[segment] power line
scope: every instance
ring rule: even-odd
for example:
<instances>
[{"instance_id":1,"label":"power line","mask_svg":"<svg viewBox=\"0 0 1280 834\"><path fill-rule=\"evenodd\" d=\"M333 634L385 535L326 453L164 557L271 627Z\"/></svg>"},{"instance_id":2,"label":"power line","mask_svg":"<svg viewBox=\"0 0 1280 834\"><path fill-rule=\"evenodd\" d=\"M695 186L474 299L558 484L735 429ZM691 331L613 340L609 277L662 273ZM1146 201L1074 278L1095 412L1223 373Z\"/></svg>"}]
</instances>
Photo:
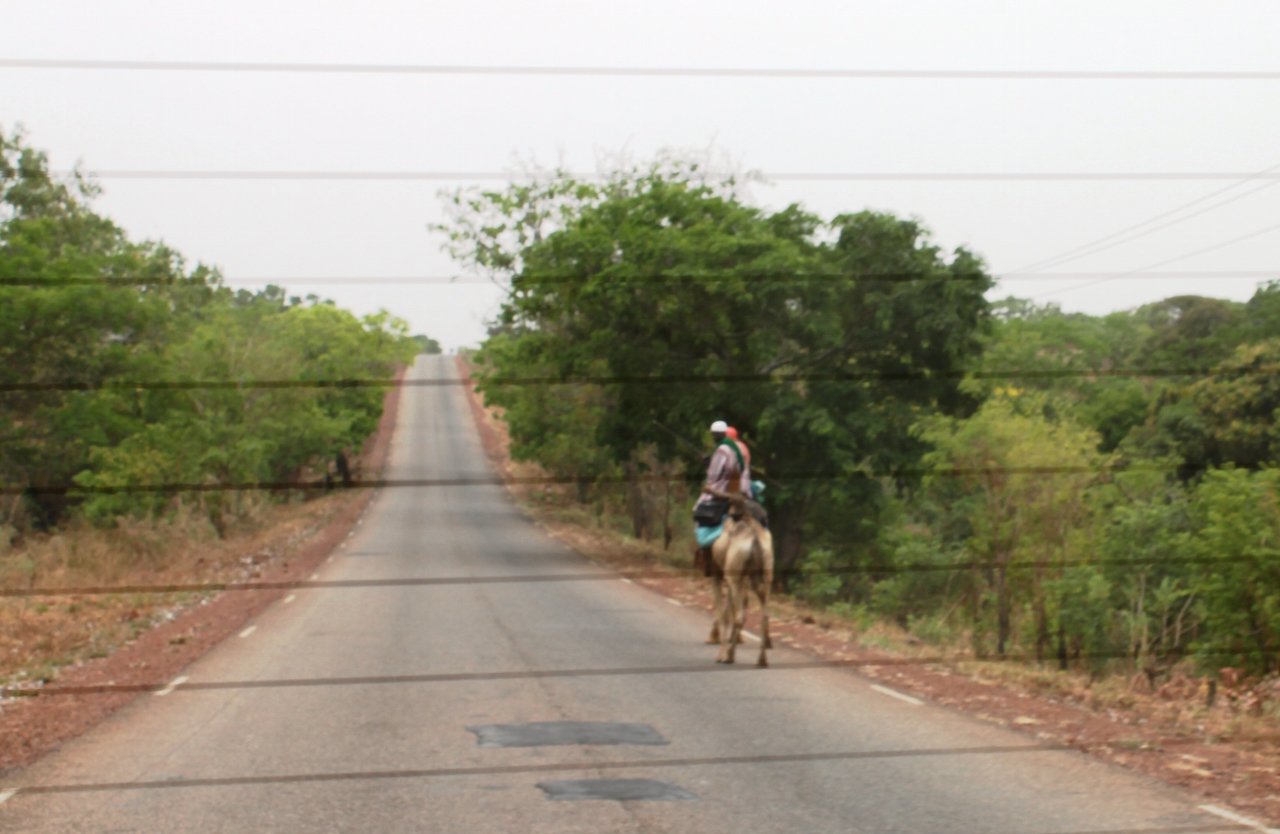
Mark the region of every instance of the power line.
<instances>
[{"instance_id":1,"label":"power line","mask_svg":"<svg viewBox=\"0 0 1280 834\"><path fill-rule=\"evenodd\" d=\"M918 182L1081 182L1205 181L1255 179L1280 179L1280 171L1262 174L1248 172L1206 171L1156 172L765 172L760 175L767 181ZM101 179L146 180L337 181L523 181L534 178L529 175L507 171L316 171L294 170L155 170L105 169L78 173ZM594 172L559 172L565 178L579 180L600 180L611 175ZM69 176L78 172L56 171L53 176Z\"/></svg>"},{"instance_id":2,"label":"power line","mask_svg":"<svg viewBox=\"0 0 1280 834\"><path fill-rule=\"evenodd\" d=\"M826 471L769 473L767 477L774 482L925 477L958 478L985 477L996 475L1028 475L1035 476L1099 474L1133 472L1183 473L1208 470L1208 464L1187 464L1177 465L1129 463L1103 466L986 467L911 468L878 470ZM73 495L165 494L264 491L323 491L340 485L318 481L267 481L93 485L68 484L13 486L0 487L0 495ZM631 476L548 476L526 477L474 476L443 478L387 480L383 479L355 480L339 486L343 488L422 488L525 485L539 486L593 484L597 485L648 482L657 483L686 483L688 478L655 475Z\"/></svg>"},{"instance_id":3,"label":"power line","mask_svg":"<svg viewBox=\"0 0 1280 834\"><path fill-rule=\"evenodd\" d=\"M1280 279L1280 269L1268 270L1240 270L1148 272L1116 271L1056 272L1051 273L1018 271L981 276L922 275L911 273L831 274L798 273L761 275L744 273L722 278L705 274L680 274L608 279L608 284L704 284L720 282L743 281L751 283L839 281L860 282L894 282L950 280L977 280L987 276L1002 281L1045 281L1124 277L1165 280L1230 279ZM446 285L497 284L497 279L487 276L466 275L374 276L295 276L241 276L224 278L225 285L232 288L243 284L386 285L444 284ZM104 276L76 276L51 278L0 277L0 286L56 288L66 286L160 286L182 284L182 279L158 279ZM583 283L582 277L545 277L520 275L521 283L537 285ZM500 280L510 281L509 275Z\"/></svg>"},{"instance_id":4,"label":"power line","mask_svg":"<svg viewBox=\"0 0 1280 834\"><path fill-rule=\"evenodd\" d=\"M1047 752L1079 749L1071 745L1038 743L1027 745L1000 745L967 747L770 754L708 757L661 758L563 763L394 770L336 772L99 783L82 783L24 786L16 788L13 796L139 790L309 783L462 776L675 767L775 764L802 762L828 762L959 755L980 755Z\"/></svg>"},{"instance_id":5,"label":"power line","mask_svg":"<svg viewBox=\"0 0 1280 834\"><path fill-rule=\"evenodd\" d=\"M1280 270L1197 270L1193 271L1137 272L1129 271L1036 272L1017 271L1005 273L995 273L991 276L999 280L1030 280L1039 281L1062 280L1073 280L1083 278L1132 278L1170 280L1219 278L1224 279L1271 279L1280 278Z\"/></svg>"},{"instance_id":6,"label":"power line","mask_svg":"<svg viewBox=\"0 0 1280 834\"><path fill-rule=\"evenodd\" d=\"M0 68L33 69L272 73L459 75L485 76L652 77L688 78L859 79L1051 80L1188 80L1257 81L1280 80L1280 71L1160 70L979 70L945 69L740 68L722 67L628 67L401 64L286 62L188 61L33 59L0 58Z\"/></svg>"},{"instance_id":7,"label":"power line","mask_svg":"<svg viewBox=\"0 0 1280 834\"><path fill-rule=\"evenodd\" d=\"M660 666L546 669L397 675L236 680L174 683L168 682L125 684L110 683L75 685L14 686L0 687L0 697L25 698L122 694L156 692L197 692L234 690L454 683L462 682L530 680L573 678L756 672L752 665L698 663ZM941 654L911 657L846 659L771 662L769 668L773 672L800 671L818 669L857 669L871 667L897 667L970 663L1024 663L1044 660L1031 653L1012 653L1002 656L979 656L971 654ZM1222 649L1202 651L1197 654L1210 657L1274 655L1274 647L1250 649ZM1133 651L1083 652L1070 658L1074 661L1134 658Z\"/></svg>"},{"instance_id":8,"label":"power line","mask_svg":"<svg viewBox=\"0 0 1280 834\"><path fill-rule=\"evenodd\" d=\"M837 271L814 272L798 271L767 271L746 268L739 270L668 270L607 278L609 285L658 285L684 284L695 286L721 283L748 282L753 284L827 282L870 283L897 283L987 280L992 277L980 272L969 274L905 272L860 273ZM245 277L233 279L237 283L275 283L279 282L356 284L373 283L404 284L418 283L467 284L472 283L497 284L495 277L470 275L466 276L340 277L328 278L288 277ZM99 285L112 286L173 286L188 283L189 279L169 277L154 279L138 277L90 276L52 277L0 277L0 286L25 286L55 288L61 286ZM505 281L518 280L521 286L586 284L597 276L589 274L563 275L540 275L523 272L513 276L502 276ZM1280 270L1259 273L1280 276Z\"/></svg>"},{"instance_id":9,"label":"power line","mask_svg":"<svg viewBox=\"0 0 1280 834\"><path fill-rule=\"evenodd\" d=\"M654 758L568 762L546 762L529 764L364 771L331 772L200 778L176 778L164 780L30 785L13 788L11 796L114 792L124 791L339 782L510 774L528 774L614 770L859 761L926 757L1061 752L1087 750L1090 745L1078 743L1037 742L1032 744L765 754L727 756ZM1209 826L1086 832L1076 834L1178 834L1182 832L1228 831L1242 827L1223 823ZM1203 743L1200 739L1160 738L1157 743L1162 746ZM1104 741L1094 746L1112 746Z\"/></svg>"},{"instance_id":10,"label":"power line","mask_svg":"<svg viewBox=\"0 0 1280 834\"><path fill-rule=\"evenodd\" d=\"M1223 242L1199 249L1143 267L1139 271L1158 268L1162 266L1184 260L1268 233L1280 229L1280 224L1274 224L1263 228L1231 239Z\"/></svg>"},{"instance_id":11,"label":"power line","mask_svg":"<svg viewBox=\"0 0 1280 834\"><path fill-rule=\"evenodd\" d=\"M174 380L170 381L124 380L83 382L63 381L8 383L0 384L0 393L79 392L103 390L140 391L407 388L468 386L475 384L491 387L514 387L590 385L789 384L804 382L924 382L971 379L982 380L1092 380L1114 378L1239 377L1274 376L1280 374L1280 366L1249 366L1237 368L1209 367L1168 368L1118 368L916 371L850 373L806 373L643 375L539 377L494 376L485 378L430 378L426 379L364 378L254 380Z\"/></svg>"},{"instance_id":12,"label":"power line","mask_svg":"<svg viewBox=\"0 0 1280 834\"><path fill-rule=\"evenodd\" d=\"M1152 225L1208 200L1232 190L1261 176L1280 170L1279 164L1247 179L1228 185L1139 223L1085 244L1073 248L1054 256L1020 268L1020 271L1031 271L1060 265L1088 257L1185 221L1274 186L1276 181L1266 182L1257 187L1156 226Z\"/></svg>"},{"instance_id":13,"label":"power line","mask_svg":"<svg viewBox=\"0 0 1280 834\"><path fill-rule=\"evenodd\" d=\"M297 590L525 584L661 579L676 577L698 578L703 575L695 570L631 571L545 574L497 575L336 580L277 580L55 587L0 588L0 598L19 598L137 594L170 594ZM1224 557L1166 557L1135 559L1083 559L987 561L972 561L945 563L919 562L894 565L849 566L814 570L799 567L774 571L777 578L802 578L815 575L841 576L1003 570L1064 570L1088 567L1128 568L1153 567L1177 567L1232 564L1254 561L1252 557Z\"/></svg>"},{"instance_id":14,"label":"power line","mask_svg":"<svg viewBox=\"0 0 1280 834\"><path fill-rule=\"evenodd\" d=\"M1280 229L1280 224L1274 224L1228 240L1157 262L1133 271L1134 274L1192 258L1202 254L1226 247ZM1099 279L1040 294L1034 297L1042 298L1072 291L1101 283L1111 279Z\"/></svg>"}]
</instances>

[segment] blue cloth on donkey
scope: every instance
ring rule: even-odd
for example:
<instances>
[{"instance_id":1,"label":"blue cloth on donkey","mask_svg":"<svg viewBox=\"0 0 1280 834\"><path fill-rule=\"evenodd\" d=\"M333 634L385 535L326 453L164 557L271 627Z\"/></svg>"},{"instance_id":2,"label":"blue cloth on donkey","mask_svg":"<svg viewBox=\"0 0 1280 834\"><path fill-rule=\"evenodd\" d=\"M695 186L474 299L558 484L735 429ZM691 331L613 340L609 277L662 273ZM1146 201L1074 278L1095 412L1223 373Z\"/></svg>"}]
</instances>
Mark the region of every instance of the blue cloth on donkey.
<instances>
[{"instance_id":1,"label":"blue cloth on donkey","mask_svg":"<svg viewBox=\"0 0 1280 834\"><path fill-rule=\"evenodd\" d=\"M699 547L708 547L721 535L724 525L723 520L720 524L713 527L699 526L695 526L695 534L697 541Z\"/></svg>"}]
</instances>

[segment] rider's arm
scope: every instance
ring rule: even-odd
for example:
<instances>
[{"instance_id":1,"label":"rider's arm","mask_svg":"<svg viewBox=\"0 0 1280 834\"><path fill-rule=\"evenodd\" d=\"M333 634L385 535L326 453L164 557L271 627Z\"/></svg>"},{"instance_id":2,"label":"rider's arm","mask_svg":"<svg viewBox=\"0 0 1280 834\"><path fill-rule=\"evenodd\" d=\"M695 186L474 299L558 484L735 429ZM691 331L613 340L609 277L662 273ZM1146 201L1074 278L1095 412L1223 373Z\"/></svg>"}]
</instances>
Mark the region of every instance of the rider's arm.
<instances>
[{"instance_id":1,"label":"rider's arm","mask_svg":"<svg viewBox=\"0 0 1280 834\"><path fill-rule=\"evenodd\" d=\"M730 466L730 457L732 453L725 446L721 446L716 449L711 458L704 485L714 487L716 483L725 480L727 471Z\"/></svg>"}]
</instances>

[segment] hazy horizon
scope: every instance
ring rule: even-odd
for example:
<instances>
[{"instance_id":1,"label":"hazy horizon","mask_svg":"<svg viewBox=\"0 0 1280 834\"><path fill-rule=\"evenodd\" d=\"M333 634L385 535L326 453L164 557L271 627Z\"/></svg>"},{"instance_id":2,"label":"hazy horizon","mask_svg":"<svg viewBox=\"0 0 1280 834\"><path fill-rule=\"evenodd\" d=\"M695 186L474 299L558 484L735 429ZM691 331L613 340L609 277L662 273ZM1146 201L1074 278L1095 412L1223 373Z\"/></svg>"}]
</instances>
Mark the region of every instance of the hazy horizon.
<instances>
[{"instance_id":1,"label":"hazy horizon","mask_svg":"<svg viewBox=\"0 0 1280 834\"><path fill-rule=\"evenodd\" d=\"M380 75L1 68L0 125L24 124L31 146L48 150L55 169L115 170L496 171L518 158L594 171L598 157L623 151L640 160L663 148L720 148L744 168L772 172L1262 172L1280 162L1276 80L814 79ZM238 3L198 6L137 2L100 7L68 2L9 2L0 36L0 59L45 58L484 65L1036 70L1272 70L1280 8L1259 2L1213 8L1145 2L1025 7L999 3L803 4L782 9L762 4L645 4L621 12L584 3L537 7L499 3L438 6L388 3L373 13L336 4ZM104 180L98 207L138 238L162 239L192 260L220 266L232 286L284 285L292 295L316 293L363 314L383 306L450 348L478 342L501 294L489 284L323 284L305 278L448 276L458 272L427 227L441 218L438 182ZM774 210L795 201L823 216L869 208L920 218L946 250L963 244L985 258L993 273L1016 271L1227 188L1231 181L781 182L752 188L757 204ZM1245 182L1187 210L1188 219L1053 269L1118 274L1170 261L1163 269L1194 271L1192 278L1117 277L1089 286L1084 279L1004 281L995 291L1098 314L1187 293L1244 300L1262 279L1257 274L1214 277L1213 273L1273 271L1280 232L1267 226L1280 204L1279 180Z\"/></svg>"}]
</instances>

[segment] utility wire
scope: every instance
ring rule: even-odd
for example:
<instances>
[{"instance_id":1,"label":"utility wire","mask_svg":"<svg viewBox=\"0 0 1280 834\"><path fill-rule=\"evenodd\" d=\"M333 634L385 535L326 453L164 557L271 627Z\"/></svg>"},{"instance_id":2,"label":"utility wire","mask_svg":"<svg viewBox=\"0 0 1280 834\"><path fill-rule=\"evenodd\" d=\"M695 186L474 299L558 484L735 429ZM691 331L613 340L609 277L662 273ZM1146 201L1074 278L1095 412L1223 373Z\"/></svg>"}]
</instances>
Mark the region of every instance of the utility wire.
<instances>
[{"instance_id":1,"label":"utility wire","mask_svg":"<svg viewBox=\"0 0 1280 834\"><path fill-rule=\"evenodd\" d=\"M1212 251L1219 249L1280 229L1280 224L1274 224L1258 230L1233 238L1229 240L1148 265L1138 270L1139 272L1150 269L1155 269L1166 265L1184 260Z\"/></svg>"},{"instance_id":2,"label":"utility wire","mask_svg":"<svg viewBox=\"0 0 1280 834\"><path fill-rule=\"evenodd\" d=\"M526 670L370 676L234 680L194 682L118 683L0 687L0 698L104 695L155 692L197 692L234 690L426 684L486 681L539 680L547 679L756 672L751 665L698 663L663 666ZM978 656L971 654L939 654L919 656L772 662L768 668L773 672L798 671L817 669L858 669L872 667L900 668L910 666L974 663L1022 663L1043 661L1033 653L1010 653L1003 656ZM1199 655L1209 657L1275 655L1275 647L1254 649L1201 651ZM1070 658L1075 661L1134 658L1133 651L1084 652Z\"/></svg>"},{"instance_id":3,"label":"utility wire","mask_svg":"<svg viewBox=\"0 0 1280 834\"><path fill-rule=\"evenodd\" d=\"M666 758L558 763L547 762L521 765L473 766L403 770L329 772L212 778L174 779L104 783L77 783L24 786L16 788L11 796L208 787L312 783L506 774L522 774L651 768L771 764L803 762L829 762L944 756L1032 753L1080 749L1074 745L1034 743L1025 745L1002 745L942 748L794 753L706 757Z\"/></svg>"},{"instance_id":4,"label":"utility wire","mask_svg":"<svg viewBox=\"0 0 1280 834\"><path fill-rule=\"evenodd\" d=\"M687 483L686 476L632 475L592 477L572 476L503 477L497 476L466 476L443 478L387 480L383 479L355 480L341 484L327 483L323 480L266 482L262 481L186 483L101 484L91 485L68 484L13 486L0 487L0 495L88 495L201 493L298 490L305 491L323 491L333 488L424 488L521 485L545 486L560 485L642 483ZM1129 463L1101 466L986 467L911 468L878 470L826 471L769 473L769 478L775 482L926 477L949 478L975 478L1011 475L1049 476L1056 475L1095 475L1130 472L1184 473L1208 470L1208 464L1187 464L1177 465Z\"/></svg>"},{"instance_id":5,"label":"utility wire","mask_svg":"<svg viewBox=\"0 0 1280 834\"><path fill-rule=\"evenodd\" d=\"M1197 171L1157 172L778 172L761 174L765 181L833 181L856 182L899 181L937 182L944 181L964 182L1145 181L1207 181L1253 179L1280 179L1280 171L1262 174L1247 172L1219 171ZM331 181L473 181L477 180L524 181L534 176L508 171L355 171L251 170L147 170L106 169L79 173L98 179L164 180ZM610 175L596 172L561 172L564 178L579 180L600 180ZM69 176L77 172L57 171L53 176Z\"/></svg>"},{"instance_id":6,"label":"utility wire","mask_svg":"<svg viewBox=\"0 0 1280 834\"><path fill-rule=\"evenodd\" d=\"M893 382L963 380L1051 380L1127 378L1226 377L1255 377L1280 375L1280 366L1248 366L1239 368L1207 367L1168 368L1115 368L929 371L741 374L631 375L547 377L494 376L486 378L430 378L426 379L362 378L254 380L174 380L170 381L126 380L83 382L65 381L0 383L0 393L77 392L102 390L145 391L301 389L337 389L451 387L478 384L489 388L582 385L794 384L804 382Z\"/></svg>"},{"instance_id":7,"label":"utility wire","mask_svg":"<svg viewBox=\"0 0 1280 834\"><path fill-rule=\"evenodd\" d=\"M845 283L902 283L956 281L981 281L991 279L986 273L955 274L947 272L875 272L871 273L835 271L768 271L746 268L739 270L665 270L628 276L610 276L603 282L612 285L646 285L665 286L682 284L700 286L711 284L744 282L753 284L838 282ZM466 276L345 277L329 278L288 277L244 277L234 279L235 283L382 283L497 284L495 277L470 275ZM164 277L157 279L105 276L48 277L0 277L0 286L26 286L56 288L60 286L96 285L119 286L181 286L189 281L184 278ZM505 282L518 281L521 287L551 285L586 285L599 276L594 274L544 275L526 273L501 277ZM1260 273L1280 276L1280 270Z\"/></svg>"},{"instance_id":8,"label":"utility wire","mask_svg":"<svg viewBox=\"0 0 1280 834\"><path fill-rule=\"evenodd\" d=\"M581 573L394 578L345 580L276 580L54 587L0 588L0 598L19 598L137 594L173 594L330 589L526 584L684 578L699 578L703 575L697 570L673 571L596 571ZM919 562L891 565L852 566L820 569L795 568L775 570L775 578L802 578L819 575L842 576L1005 570L1065 570L1086 567L1122 568L1211 566L1256 562L1253 556L1217 557L1167 557L1132 559L1085 559L987 561L972 561L945 563Z\"/></svg>"},{"instance_id":9,"label":"utility wire","mask_svg":"<svg viewBox=\"0 0 1280 834\"><path fill-rule=\"evenodd\" d=\"M95 793L146 790L167 790L197 788L434 778L483 775L608 771L644 769L731 766L829 762L827 763L930 757L1020 754L1087 750L1092 747L1111 747L1110 743L1085 744L1079 743L1036 742L1031 744L764 754L725 756L633 759L411 769L305 773L201 778L173 778L164 780L30 785L11 788L13 797L33 795ZM1244 830L1245 826L1216 823L1210 826L1083 832L1074 834L1179 834L1193 832ZM1200 739L1160 738L1158 744L1168 746L1203 743Z\"/></svg>"},{"instance_id":10,"label":"utility wire","mask_svg":"<svg viewBox=\"0 0 1280 834\"><path fill-rule=\"evenodd\" d=\"M1139 274L1147 270L1151 270L1174 263L1192 258L1202 254L1220 249L1280 229L1280 224L1274 224L1258 230L1209 246L1133 270L1131 274ZM1038 294L1035 298L1043 298L1080 289L1098 284L1113 279L1103 278L1044 293Z\"/></svg>"},{"instance_id":11,"label":"utility wire","mask_svg":"<svg viewBox=\"0 0 1280 834\"><path fill-rule=\"evenodd\" d=\"M1152 225L1184 211L1205 201L1237 188L1263 175L1280 170L1280 164L1264 170L1253 177L1230 184L1142 222L1082 245L1073 248L1052 257L1021 267L1019 272L1032 272L1058 266L1096 254L1175 225L1274 186L1276 181L1268 181L1257 187L1225 199L1196 211L1154 226Z\"/></svg>"},{"instance_id":12,"label":"utility wire","mask_svg":"<svg viewBox=\"0 0 1280 834\"><path fill-rule=\"evenodd\" d=\"M694 285L741 281L749 283L842 281L853 282L899 282L955 280L976 280L987 276L922 275L914 273L867 273L854 275L798 272L786 274L731 273L722 278L707 273L667 274L631 278L609 277L607 284L667 285L684 283ZM443 284L448 285L497 284L494 277L473 275L369 276L299 276L249 276L224 277L224 285L233 288L243 285L381 285ZM1044 281L1126 277L1166 280L1219 279L1280 279L1280 269L1270 270L1242 270L1147 272L1121 271L1055 272L1049 273L1021 271L997 273L988 276L999 281ZM181 285L184 279L164 278L160 279L103 276L48 277L0 277L0 286L56 288L67 286L152 286ZM583 277L548 277L520 275L522 284L546 285L586 283ZM511 276L503 276L502 281L509 281Z\"/></svg>"},{"instance_id":13,"label":"utility wire","mask_svg":"<svg viewBox=\"0 0 1280 834\"><path fill-rule=\"evenodd\" d=\"M555 66L351 63L51 59L2 58L0 68L37 69L268 73L465 75L476 76L533 76L717 78L836 79L1069 80L1186 80L1259 81L1280 80L1280 72L1265 70L1224 71L1218 70L1015 70L810 68Z\"/></svg>"}]
</instances>

